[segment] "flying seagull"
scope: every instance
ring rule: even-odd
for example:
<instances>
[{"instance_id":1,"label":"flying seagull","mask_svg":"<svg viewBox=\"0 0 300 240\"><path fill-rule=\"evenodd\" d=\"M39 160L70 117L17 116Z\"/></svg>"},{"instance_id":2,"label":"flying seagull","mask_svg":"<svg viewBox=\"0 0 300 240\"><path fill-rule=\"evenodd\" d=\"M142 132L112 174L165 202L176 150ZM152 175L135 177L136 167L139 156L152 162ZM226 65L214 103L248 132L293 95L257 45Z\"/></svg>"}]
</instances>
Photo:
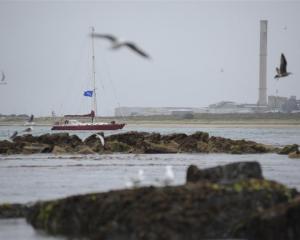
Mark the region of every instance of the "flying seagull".
<instances>
[{"instance_id":1,"label":"flying seagull","mask_svg":"<svg viewBox=\"0 0 300 240\"><path fill-rule=\"evenodd\" d=\"M145 51L138 47L135 43L127 41L121 41L116 37L110 34L104 34L92 33L91 36L96 38L100 38L109 40L111 43L112 44L111 49L118 49L122 47L126 47L143 57L149 59L150 59L150 57Z\"/></svg>"},{"instance_id":2,"label":"flying seagull","mask_svg":"<svg viewBox=\"0 0 300 240\"><path fill-rule=\"evenodd\" d=\"M278 78L285 77L293 73L287 72L287 62L285 57L283 53L282 52L281 57L280 68L277 67L276 69L277 73L274 78Z\"/></svg>"},{"instance_id":3,"label":"flying seagull","mask_svg":"<svg viewBox=\"0 0 300 240\"><path fill-rule=\"evenodd\" d=\"M1 85L6 84L5 79L6 77L3 71L1 71L1 76L2 74L0 82Z\"/></svg>"}]
</instances>

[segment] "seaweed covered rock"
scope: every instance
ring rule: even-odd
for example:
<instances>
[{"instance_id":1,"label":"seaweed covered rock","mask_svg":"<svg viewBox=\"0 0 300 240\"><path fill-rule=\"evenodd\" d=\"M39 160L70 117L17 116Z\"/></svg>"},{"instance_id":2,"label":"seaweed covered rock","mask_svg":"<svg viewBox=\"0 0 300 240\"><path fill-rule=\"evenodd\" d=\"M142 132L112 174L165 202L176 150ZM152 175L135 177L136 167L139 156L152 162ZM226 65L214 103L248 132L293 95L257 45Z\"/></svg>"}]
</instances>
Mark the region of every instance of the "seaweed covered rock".
<instances>
[{"instance_id":1,"label":"seaweed covered rock","mask_svg":"<svg viewBox=\"0 0 300 240\"><path fill-rule=\"evenodd\" d=\"M292 152L288 154L288 157L294 159L300 159L300 151L294 151L296 152Z\"/></svg>"},{"instance_id":2,"label":"seaweed covered rock","mask_svg":"<svg viewBox=\"0 0 300 240\"><path fill-rule=\"evenodd\" d=\"M107 137L106 138L106 142L121 142L130 146L134 146L139 142L144 141L145 137L149 135L149 133L143 132L131 131L129 132L123 133L111 135Z\"/></svg>"},{"instance_id":3,"label":"seaweed covered rock","mask_svg":"<svg viewBox=\"0 0 300 240\"><path fill-rule=\"evenodd\" d=\"M37 138L38 142L51 145L66 146L68 146L72 148L76 147L78 145L82 144L82 140L76 135L71 135L71 136L67 133L55 133L53 134L45 134L38 137Z\"/></svg>"},{"instance_id":4,"label":"seaweed covered rock","mask_svg":"<svg viewBox=\"0 0 300 240\"><path fill-rule=\"evenodd\" d=\"M186 182L191 182L208 181L214 183L232 183L237 181L249 179L253 178L258 179L263 179L262 171L259 162L236 162L238 163L233 163L222 166L220 166L204 169L200 169L194 165L189 166L186 177Z\"/></svg>"},{"instance_id":5,"label":"seaweed covered rock","mask_svg":"<svg viewBox=\"0 0 300 240\"><path fill-rule=\"evenodd\" d=\"M297 144L292 144L294 145L287 145L282 148L278 153L281 154L287 155L293 152L295 152L299 151L298 146Z\"/></svg>"},{"instance_id":6,"label":"seaweed covered rock","mask_svg":"<svg viewBox=\"0 0 300 240\"><path fill-rule=\"evenodd\" d=\"M155 188L151 187L113 191L103 193L80 195L58 200L38 203L31 207L26 218L36 229L43 229L52 234L62 234L70 238L77 237L89 239L176 239L194 239L231 238L235 237L236 229L251 216L280 204L288 202L293 196L293 191L276 182L259 179L247 179L227 185L205 182L172 187ZM240 236L247 237L244 233L239 232Z\"/></svg>"},{"instance_id":7,"label":"seaweed covered rock","mask_svg":"<svg viewBox=\"0 0 300 240\"><path fill-rule=\"evenodd\" d=\"M0 154L8 154L21 153L22 151L22 149L25 144L23 143L15 143L5 140L1 141L0 142Z\"/></svg>"},{"instance_id":8,"label":"seaweed covered rock","mask_svg":"<svg viewBox=\"0 0 300 240\"><path fill-rule=\"evenodd\" d=\"M37 138L30 134L25 134L23 135L17 136L13 138L13 142L17 143L20 142L32 143L36 143L38 142Z\"/></svg>"},{"instance_id":9,"label":"seaweed covered rock","mask_svg":"<svg viewBox=\"0 0 300 240\"><path fill-rule=\"evenodd\" d=\"M16 218L25 217L26 214L28 210L28 207L25 205L19 204L15 204L3 203L5 204L0 204L0 219L3 218Z\"/></svg>"},{"instance_id":10,"label":"seaweed covered rock","mask_svg":"<svg viewBox=\"0 0 300 240\"><path fill-rule=\"evenodd\" d=\"M32 143L30 144L24 145L22 149L22 153L25 154L44 153L48 153L52 152L53 148L53 147L48 144Z\"/></svg>"},{"instance_id":11,"label":"seaweed covered rock","mask_svg":"<svg viewBox=\"0 0 300 240\"><path fill-rule=\"evenodd\" d=\"M182 141L184 141L188 135L184 133L174 133L172 134L164 135L161 137L161 141L164 143L169 143L173 141L174 142L178 144L182 143Z\"/></svg>"},{"instance_id":12,"label":"seaweed covered rock","mask_svg":"<svg viewBox=\"0 0 300 240\"><path fill-rule=\"evenodd\" d=\"M209 137L208 133L199 131L189 135L182 133L176 133L165 135L158 133L154 133L130 131L128 132L116 134L105 137L105 142L104 147L99 138L96 134L91 135L83 141L77 136L64 133L44 134L40 136L33 136L29 134L16 137L13 142L5 141L0 141L0 154L39 153L58 153L58 147L65 150L68 153L75 153L85 145L87 150L89 148L96 153L112 153L116 152L123 153L195 153L226 153L237 154L274 152L276 148L271 147L251 141L241 140L233 140L221 137Z\"/></svg>"},{"instance_id":13,"label":"seaweed covered rock","mask_svg":"<svg viewBox=\"0 0 300 240\"><path fill-rule=\"evenodd\" d=\"M246 221L236 229L234 235L237 237L242 237L247 236L247 239L252 240L296 240L300 239L300 198L298 197L287 203L278 204L271 208L257 213Z\"/></svg>"},{"instance_id":14,"label":"seaweed covered rock","mask_svg":"<svg viewBox=\"0 0 300 240\"><path fill-rule=\"evenodd\" d=\"M84 140L84 144L91 148L94 152L100 152L104 151L104 146L103 146L101 141L97 135L96 134L92 134L92 135L88 137Z\"/></svg>"}]
</instances>

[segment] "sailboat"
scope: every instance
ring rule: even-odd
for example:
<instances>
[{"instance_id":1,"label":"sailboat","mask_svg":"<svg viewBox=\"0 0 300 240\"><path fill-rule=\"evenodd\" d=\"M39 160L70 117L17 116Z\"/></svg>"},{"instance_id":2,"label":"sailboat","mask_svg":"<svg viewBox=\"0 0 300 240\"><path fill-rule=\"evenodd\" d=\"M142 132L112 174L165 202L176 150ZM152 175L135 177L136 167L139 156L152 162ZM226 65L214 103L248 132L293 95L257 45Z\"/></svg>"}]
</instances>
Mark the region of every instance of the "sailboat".
<instances>
[{"instance_id":1,"label":"sailboat","mask_svg":"<svg viewBox=\"0 0 300 240\"><path fill-rule=\"evenodd\" d=\"M65 120L62 122L57 122L52 126L51 130L64 130L71 131L75 130L80 131L87 130L92 131L115 130L122 129L125 125L125 123L117 123L114 121L108 122L110 123L104 122L94 122L97 107L96 94L95 70L94 37L94 33L95 31L93 26L92 29L92 67L93 75L92 73L93 79L93 90L84 92L84 96L87 96L92 97L93 102L93 106L91 111L89 114L81 115L65 115ZM81 118L83 117L87 117L91 118L91 122L86 123L86 122L83 123L75 119L69 119L72 118Z\"/></svg>"}]
</instances>

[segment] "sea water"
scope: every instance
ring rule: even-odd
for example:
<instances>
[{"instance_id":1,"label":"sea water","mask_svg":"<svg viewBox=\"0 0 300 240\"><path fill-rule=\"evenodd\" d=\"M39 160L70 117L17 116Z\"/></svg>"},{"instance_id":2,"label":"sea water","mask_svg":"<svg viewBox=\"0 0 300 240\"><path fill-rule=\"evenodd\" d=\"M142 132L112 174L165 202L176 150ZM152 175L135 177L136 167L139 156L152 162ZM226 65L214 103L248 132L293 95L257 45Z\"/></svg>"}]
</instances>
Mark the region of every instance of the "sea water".
<instances>
[{"instance_id":1,"label":"sea water","mask_svg":"<svg viewBox=\"0 0 300 240\"><path fill-rule=\"evenodd\" d=\"M270 154L251 154L241 155L219 154L131 154L77 155L65 155L57 156L50 154L41 154L39 155L18 155L0 156L0 203L23 203L60 198L71 195L120 189L126 187L126 182L135 177L140 169L144 170L145 179L142 185L153 185L158 186L162 185L162 179L167 165L172 165L175 173L175 180L173 184L184 184L187 168L191 163L203 168L239 161L257 161L261 163L264 176L269 179L275 180L300 190L300 162L295 159L289 159L286 155ZM196 131L205 131L214 136L221 136L234 139L247 139L278 146L295 143L300 144L300 128L295 127L281 128L249 128L207 127L203 128L179 126L167 127L138 127L132 126L118 132L135 130L140 131L159 132L165 134L179 132L192 133ZM0 223L0 239L12 239L16 240L31 239L35 240L52 239L64 239L60 237L52 237L36 231L29 226L24 219L2 219ZM10 133L16 130L20 133L24 127L2 127L0 129L0 139L7 139ZM50 132L49 127L34 127L32 134L38 135ZM92 133L77 133L83 139Z\"/></svg>"}]
</instances>

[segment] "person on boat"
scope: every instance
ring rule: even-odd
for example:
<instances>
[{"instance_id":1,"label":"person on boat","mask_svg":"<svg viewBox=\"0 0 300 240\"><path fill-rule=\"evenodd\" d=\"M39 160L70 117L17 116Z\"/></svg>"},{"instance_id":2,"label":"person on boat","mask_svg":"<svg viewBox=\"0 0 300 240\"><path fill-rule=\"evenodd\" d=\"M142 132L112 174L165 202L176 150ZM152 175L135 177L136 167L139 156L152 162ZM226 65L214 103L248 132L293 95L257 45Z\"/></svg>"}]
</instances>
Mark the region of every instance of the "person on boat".
<instances>
[{"instance_id":1,"label":"person on boat","mask_svg":"<svg viewBox=\"0 0 300 240\"><path fill-rule=\"evenodd\" d=\"M94 122L95 114L94 110L92 110L90 116L91 114L92 122L93 123Z\"/></svg>"}]
</instances>

